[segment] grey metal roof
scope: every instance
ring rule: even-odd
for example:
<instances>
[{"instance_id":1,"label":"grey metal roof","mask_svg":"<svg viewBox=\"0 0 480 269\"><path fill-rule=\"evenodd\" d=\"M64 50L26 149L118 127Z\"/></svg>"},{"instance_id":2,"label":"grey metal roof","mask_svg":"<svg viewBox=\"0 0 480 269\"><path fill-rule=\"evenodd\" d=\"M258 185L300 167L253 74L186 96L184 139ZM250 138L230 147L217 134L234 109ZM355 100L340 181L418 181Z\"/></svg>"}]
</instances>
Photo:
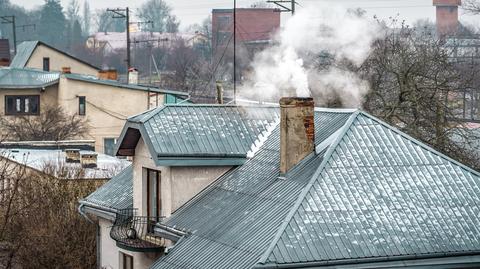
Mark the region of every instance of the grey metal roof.
<instances>
[{"instance_id":1,"label":"grey metal roof","mask_svg":"<svg viewBox=\"0 0 480 269\"><path fill-rule=\"evenodd\" d=\"M103 207L110 209L114 211L132 207L133 203L133 167L134 166L130 165L121 172L112 178L106 183L84 199L79 202L82 204Z\"/></svg>"},{"instance_id":2,"label":"grey metal roof","mask_svg":"<svg viewBox=\"0 0 480 269\"><path fill-rule=\"evenodd\" d=\"M17 45L17 52L12 61L10 65L10 67L15 68L24 68L26 65L31 56L35 49L38 43L38 41L25 41Z\"/></svg>"},{"instance_id":3,"label":"grey metal roof","mask_svg":"<svg viewBox=\"0 0 480 269\"><path fill-rule=\"evenodd\" d=\"M15 89L22 88L40 88L50 86L58 83L60 75L58 72L46 72L34 69L22 68L0 68L0 89L4 89L11 88Z\"/></svg>"},{"instance_id":4,"label":"grey metal roof","mask_svg":"<svg viewBox=\"0 0 480 269\"><path fill-rule=\"evenodd\" d=\"M63 74L68 79L87 82L122 88L144 91L153 92L173 94L173 95L188 96L189 94L184 92L167 90L161 89L160 88L143 86L132 84L127 84L119 82L120 81L112 80L98 79L96 76L79 74L70 74Z\"/></svg>"},{"instance_id":5,"label":"grey metal roof","mask_svg":"<svg viewBox=\"0 0 480 269\"><path fill-rule=\"evenodd\" d=\"M41 41L25 41L21 43L17 46L17 53L11 63L9 67L20 68L25 68L30 58L38 45L42 45L58 52L66 56L93 68L99 70L98 67L66 52L56 48Z\"/></svg>"},{"instance_id":6,"label":"grey metal roof","mask_svg":"<svg viewBox=\"0 0 480 269\"><path fill-rule=\"evenodd\" d=\"M293 206L298 196L320 164L323 158L323 154L311 154L291 171L287 175L287 180L279 178L279 131L277 127L253 158L248 160L245 164L225 175L191 201L175 212L165 224L191 233L180 241L167 255L159 260L152 268L248 268L257 262L269 245L282 221ZM316 143L320 144L337 130L334 125L340 124L340 128L352 113L316 112Z\"/></svg>"},{"instance_id":7,"label":"grey metal roof","mask_svg":"<svg viewBox=\"0 0 480 269\"><path fill-rule=\"evenodd\" d=\"M265 134L277 124L279 119L278 108L274 107L260 106L201 105L167 105L130 118L120 137L119 150L123 147L122 143L129 128L139 129L149 148L150 152L159 165L194 165L193 160L189 163L185 162L183 158L190 158L194 159L205 158L215 159L215 163L230 158L243 163L248 153L261 134ZM175 161L180 158L183 161Z\"/></svg>"},{"instance_id":8,"label":"grey metal roof","mask_svg":"<svg viewBox=\"0 0 480 269\"><path fill-rule=\"evenodd\" d=\"M469 168L435 151L429 147L363 112L354 112L338 132L332 126L336 121L317 121L317 132L325 127L335 139L323 152L308 157L289 174L286 180L278 179L278 129L272 133L256 155L242 166L225 175L173 214L164 224L190 232L174 246L167 255L159 259L151 268L246 268L257 267L346 265L355 263L479 254L480 250L480 174Z\"/></svg>"}]
</instances>

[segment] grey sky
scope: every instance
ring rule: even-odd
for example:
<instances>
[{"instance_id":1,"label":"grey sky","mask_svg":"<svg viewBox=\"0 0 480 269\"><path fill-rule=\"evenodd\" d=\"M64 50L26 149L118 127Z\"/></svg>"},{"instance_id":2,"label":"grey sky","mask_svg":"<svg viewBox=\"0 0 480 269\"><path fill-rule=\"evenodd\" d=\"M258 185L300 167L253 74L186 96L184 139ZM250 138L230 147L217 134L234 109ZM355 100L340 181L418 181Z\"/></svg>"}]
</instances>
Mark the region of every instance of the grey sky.
<instances>
[{"instance_id":1,"label":"grey sky","mask_svg":"<svg viewBox=\"0 0 480 269\"><path fill-rule=\"evenodd\" d=\"M378 15L380 18L397 17L401 20L405 20L409 23L421 18L427 18L434 21L435 17L435 9L432 5L432 0L296 0L300 4L313 3L321 1L329 1L335 3L341 3L347 7L361 7L368 11L368 15ZM178 16L182 23L181 27L184 28L193 23L199 23L208 16L213 8L228 8L233 6L233 0L166 0L173 8L174 14ZM124 7L128 6L134 10L147 0L79 0L79 2L88 1L92 9L105 9L109 7ZM44 0L11 0L11 2L22 6L28 9L44 4ZM237 7L246 7L255 2L259 2L259 0L237 0ZM471 23L477 20L470 16L462 15L462 20ZM70 0L61 0L63 6L66 7Z\"/></svg>"}]
</instances>

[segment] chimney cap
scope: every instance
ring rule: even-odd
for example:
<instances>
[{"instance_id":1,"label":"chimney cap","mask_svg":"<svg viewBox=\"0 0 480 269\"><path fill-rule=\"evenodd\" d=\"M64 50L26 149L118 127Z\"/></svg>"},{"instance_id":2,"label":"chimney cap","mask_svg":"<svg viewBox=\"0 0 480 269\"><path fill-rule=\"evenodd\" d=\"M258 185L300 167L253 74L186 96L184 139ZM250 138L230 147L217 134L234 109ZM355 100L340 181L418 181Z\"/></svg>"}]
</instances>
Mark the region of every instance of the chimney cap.
<instances>
[{"instance_id":1,"label":"chimney cap","mask_svg":"<svg viewBox=\"0 0 480 269\"><path fill-rule=\"evenodd\" d=\"M460 6L462 5L462 1L460 0L433 0L433 5L436 6Z\"/></svg>"},{"instance_id":2,"label":"chimney cap","mask_svg":"<svg viewBox=\"0 0 480 269\"><path fill-rule=\"evenodd\" d=\"M279 102L280 104L280 106L312 106L314 105L314 101L313 98L309 97L282 97Z\"/></svg>"}]
</instances>

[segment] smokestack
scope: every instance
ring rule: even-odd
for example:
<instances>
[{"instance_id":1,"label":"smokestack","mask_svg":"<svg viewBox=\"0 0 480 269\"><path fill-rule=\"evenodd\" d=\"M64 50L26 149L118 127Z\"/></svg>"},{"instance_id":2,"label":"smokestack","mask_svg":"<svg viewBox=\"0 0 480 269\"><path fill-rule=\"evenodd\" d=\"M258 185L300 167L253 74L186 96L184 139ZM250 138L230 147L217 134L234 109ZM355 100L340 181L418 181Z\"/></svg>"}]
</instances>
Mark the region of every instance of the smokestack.
<instances>
[{"instance_id":1,"label":"smokestack","mask_svg":"<svg viewBox=\"0 0 480 269\"><path fill-rule=\"evenodd\" d=\"M221 81L217 81L216 83L217 95L217 102L218 104L222 104L224 103L223 94L224 91L223 86Z\"/></svg>"},{"instance_id":2,"label":"smokestack","mask_svg":"<svg viewBox=\"0 0 480 269\"><path fill-rule=\"evenodd\" d=\"M280 130L280 173L285 174L293 167L308 155L314 151L315 147L314 107L314 103L313 98L299 98L285 97L280 99L280 111L281 115Z\"/></svg>"},{"instance_id":3,"label":"smokestack","mask_svg":"<svg viewBox=\"0 0 480 269\"><path fill-rule=\"evenodd\" d=\"M433 0L433 5L436 6L436 19L437 31L438 35L442 38L456 34L458 30L459 25L458 14L458 7L461 6L461 0Z\"/></svg>"}]
</instances>

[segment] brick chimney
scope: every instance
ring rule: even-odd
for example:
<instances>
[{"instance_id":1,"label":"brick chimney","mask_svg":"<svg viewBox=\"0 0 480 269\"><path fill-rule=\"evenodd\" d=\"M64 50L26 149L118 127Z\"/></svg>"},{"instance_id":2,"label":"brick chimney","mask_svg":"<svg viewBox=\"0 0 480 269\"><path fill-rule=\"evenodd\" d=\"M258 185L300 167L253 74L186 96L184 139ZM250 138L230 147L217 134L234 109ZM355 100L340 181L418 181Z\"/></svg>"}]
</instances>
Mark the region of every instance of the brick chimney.
<instances>
[{"instance_id":1,"label":"brick chimney","mask_svg":"<svg viewBox=\"0 0 480 269\"><path fill-rule=\"evenodd\" d=\"M62 67L62 74L71 74L71 67Z\"/></svg>"},{"instance_id":2,"label":"brick chimney","mask_svg":"<svg viewBox=\"0 0 480 269\"><path fill-rule=\"evenodd\" d=\"M455 35L458 30L459 25L458 14L458 7L462 5L461 0L433 0L433 5L436 6L436 19L437 31L438 35L442 38L453 35Z\"/></svg>"},{"instance_id":3,"label":"brick chimney","mask_svg":"<svg viewBox=\"0 0 480 269\"><path fill-rule=\"evenodd\" d=\"M308 155L314 151L315 147L314 107L314 103L313 98L305 98L285 97L280 99L280 111L281 115L280 130L280 173L285 174L293 167Z\"/></svg>"}]
</instances>

